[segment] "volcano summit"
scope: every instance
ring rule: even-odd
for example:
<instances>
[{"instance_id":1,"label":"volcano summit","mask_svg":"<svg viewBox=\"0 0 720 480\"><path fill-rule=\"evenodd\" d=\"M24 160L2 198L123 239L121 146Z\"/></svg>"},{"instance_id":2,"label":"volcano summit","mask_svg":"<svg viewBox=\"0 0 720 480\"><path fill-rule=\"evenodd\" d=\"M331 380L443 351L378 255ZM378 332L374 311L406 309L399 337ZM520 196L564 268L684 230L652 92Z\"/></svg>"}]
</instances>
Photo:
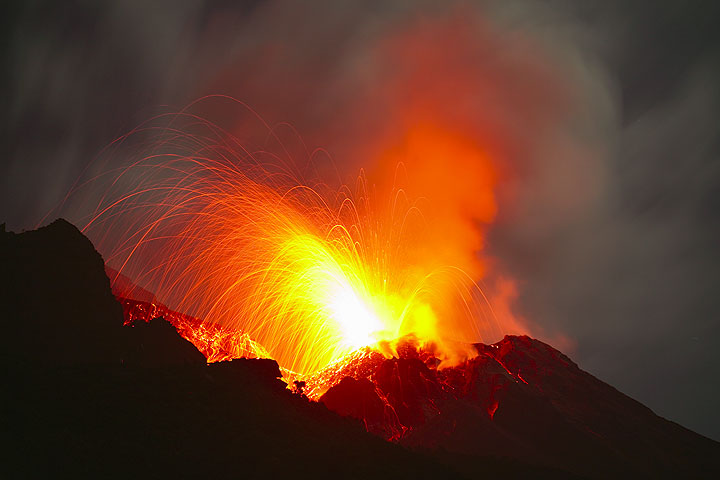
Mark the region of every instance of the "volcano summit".
<instances>
[{"instance_id":1,"label":"volcano summit","mask_svg":"<svg viewBox=\"0 0 720 480\"><path fill-rule=\"evenodd\" d=\"M308 377L291 392L280 379L282 372L272 359L229 359L241 355L261 356L249 339L200 342L213 333L193 329L193 319L149 302L114 298L102 259L87 239L67 221L59 220L39 230L18 234L2 231L0 245L6 271L2 300L6 339L2 351L10 402L3 430L6 471L13 477L34 477L60 473L84 477L207 476L349 478L473 478L499 474L507 478L714 477L720 472L718 444L667 420L584 371L558 350L526 336L508 336L493 345L475 344L477 355L453 367L439 368L440 360L410 337L401 340L391 355L366 348ZM246 350L231 350L241 344Z\"/></svg>"}]
</instances>

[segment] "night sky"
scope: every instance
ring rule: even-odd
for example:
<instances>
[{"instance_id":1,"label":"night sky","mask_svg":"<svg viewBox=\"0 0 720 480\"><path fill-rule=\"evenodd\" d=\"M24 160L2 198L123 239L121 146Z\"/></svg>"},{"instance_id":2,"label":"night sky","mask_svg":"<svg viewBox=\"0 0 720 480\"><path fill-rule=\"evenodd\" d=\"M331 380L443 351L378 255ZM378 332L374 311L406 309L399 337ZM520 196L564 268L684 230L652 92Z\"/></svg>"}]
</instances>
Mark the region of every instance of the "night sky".
<instances>
[{"instance_id":1,"label":"night sky","mask_svg":"<svg viewBox=\"0 0 720 480\"><path fill-rule=\"evenodd\" d=\"M564 350L583 368L653 409L656 413L720 441L720 318L720 143L720 29L720 3L709 1L513 1L461 2L399 1L251 2L183 0L162 2L28 1L3 14L5 99L0 220L13 230L35 228L63 197L104 146L154 114L176 111L205 94L227 94L244 101L271 122L290 122L310 146L325 146L341 169L352 172L362 165L355 146L392 130L386 97L372 93L387 89L396 97L403 91L396 80L415 82L412 71L395 72L376 58L378 46L404 32L428 30L448 51L438 67L469 72L454 102L443 89L443 115L508 137L518 153L504 159L517 175L498 188L499 219L490 228L486 248L501 270L517 281L518 293L512 310L527 322L532 333ZM74 212L61 212L72 221Z\"/></svg>"}]
</instances>

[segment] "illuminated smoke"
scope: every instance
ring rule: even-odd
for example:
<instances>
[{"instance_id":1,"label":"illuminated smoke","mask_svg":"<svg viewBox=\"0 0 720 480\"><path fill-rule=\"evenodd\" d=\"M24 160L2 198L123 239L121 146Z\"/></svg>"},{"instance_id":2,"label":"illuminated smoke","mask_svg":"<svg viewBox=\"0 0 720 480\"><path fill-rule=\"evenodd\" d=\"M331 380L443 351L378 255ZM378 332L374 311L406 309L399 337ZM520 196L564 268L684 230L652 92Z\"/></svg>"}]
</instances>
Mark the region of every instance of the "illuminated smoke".
<instances>
[{"instance_id":1,"label":"illuminated smoke","mask_svg":"<svg viewBox=\"0 0 720 480\"><path fill-rule=\"evenodd\" d=\"M448 231L454 220L455 201L435 203L427 213L397 182L386 197L374 193L361 173L354 187L306 183L293 172L293 164L284 164L266 150L253 155L214 125L188 112L170 118L170 126L158 127L150 156L143 147L139 159L120 172L111 172L105 198L83 230L98 239L109 263L155 293L160 301L177 310L233 330L256 341L286 369L306 375L360 348L411 334L432 347L449 363L468 357L469 348L456 346L460 341L494 340L503 333L482 290L475 283L480 274L473 261L465 261L481 245L459 238L461 232ZM453 156L474 155L467 146L423 132L432 143L415 153L427 157L424 175L426 183L446 187L442 178L427 169L437 162L437 155ZM493 177L487 172L486 210L490 221L494 212L491 187ZM450 236L442 249L438 229ZM146 125L143 130L146 134L157 127ZM453 247L467 249L455 253Z\"/></svg>"}]
</instances>

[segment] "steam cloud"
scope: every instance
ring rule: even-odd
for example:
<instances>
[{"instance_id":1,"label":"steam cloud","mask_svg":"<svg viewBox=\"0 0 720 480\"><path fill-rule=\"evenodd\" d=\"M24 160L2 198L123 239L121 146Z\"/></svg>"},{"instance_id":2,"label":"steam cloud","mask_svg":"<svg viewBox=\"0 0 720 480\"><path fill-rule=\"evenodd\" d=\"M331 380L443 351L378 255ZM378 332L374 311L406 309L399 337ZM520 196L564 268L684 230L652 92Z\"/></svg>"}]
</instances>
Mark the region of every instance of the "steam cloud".
<instances>
[{"instance_id":1,"label":"steam cloud","mask_svg":"<svg viewBox=\"0 0 720 480\"><path fill-rule=\"evenodd\" d=\"M490 264L477 267L516 280L517 298L509 305L515 315L526 320L531 333L571 352L580 365L672 419L716 439L720 437L718 377L720 373L719 333L720 237L718 139L718 38L712 23L718 7L700 2L680 10L673 3L653 2L650 10L640 3L555 1L485 2L232 2L191 0L164 5L129 2L60 5L33 1L16 6L8 31L10 50L5 69L11 98L5 115L7 152L2 167L2 219L11 228L32 228L63 196L102 147L157 111L174 111L205 93L226 93L247 102L270 122L291 122L311 148L324 146L341 168L340 176L353 174L370 159L396 153L412 164L411 126L436 123L485 149L499 182L492 188L494 211L472 208L487 189L481 184L466 185L458 194L469 209L457 225L473 219L479 231L464 230L469 245L481 246ZM477 171L477 161L449 163L437 181L449 183ZM238 120L232 131L242 132L244 125Z\"/></svg>"}]
</instances>

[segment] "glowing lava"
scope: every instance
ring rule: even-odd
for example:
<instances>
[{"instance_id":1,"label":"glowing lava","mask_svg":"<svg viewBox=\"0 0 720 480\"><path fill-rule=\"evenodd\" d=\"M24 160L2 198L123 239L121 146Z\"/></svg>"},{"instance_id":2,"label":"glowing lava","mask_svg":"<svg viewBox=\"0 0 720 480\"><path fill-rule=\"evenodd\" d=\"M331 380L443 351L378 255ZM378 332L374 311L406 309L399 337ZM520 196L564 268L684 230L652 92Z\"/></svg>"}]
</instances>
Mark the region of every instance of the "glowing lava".
<instances>
[{"instance_id":1,"label":"glowing lava","mask_svg":"<svg viewBox=\"0 0 720 480\"><path fill-rule=\"evenodd\" d=\"M108 263L157 295L158 300L172 309L232 331L261 345L284 369L301 374L310 374L362 347L381 343L386 352L394 339L410 333L437 352L439 357L453 362L473 354L469 349L457 348L456 340L477 341L500 334L491 308L475 282L480 276L476 252L458 252L454 247L477 249L481 243L467 227L460 229L452 223L460 216L447 210L459 194L475 185L467 179L459 181L440 170L419 172L419 176L408 175L410 186L417 190L418 182L430 181L437 197L412 199L399 180L375 187L361 172L355 189L307 183L286 163L246 152L231 136L217 134L210 123L191 117L216 135L164 130L156 153L144 156L114 177L102 203L84 229L99 244ZM414 142L414 155L431 154L422 163L436 165L442 155L470 155L468 144L425 128ZM484 188L477 196L494 211L491 192ZM429 213L422 208L422 201L441 207ZM184 335L192 341L207 335ZM464 266L447 263L463 258Z\"/></svg>"}]
</instances>

